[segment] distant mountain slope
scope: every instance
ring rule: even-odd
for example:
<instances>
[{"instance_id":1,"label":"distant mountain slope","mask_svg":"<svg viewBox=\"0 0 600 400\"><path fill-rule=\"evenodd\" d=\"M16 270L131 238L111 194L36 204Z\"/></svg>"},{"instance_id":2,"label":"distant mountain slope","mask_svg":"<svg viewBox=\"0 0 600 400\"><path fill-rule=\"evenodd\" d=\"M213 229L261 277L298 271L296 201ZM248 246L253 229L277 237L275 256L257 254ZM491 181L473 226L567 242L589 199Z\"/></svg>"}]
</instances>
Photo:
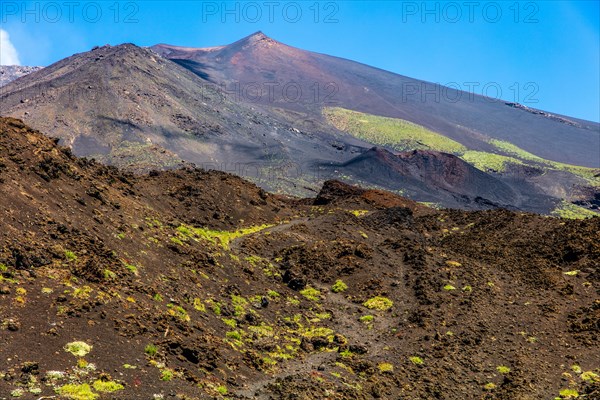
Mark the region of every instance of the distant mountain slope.
<instances>
[{"instance_id":1,"label":"distant mountain slope","mask_svg":"<svg viewBox=\"0 0 600 400\"><path fill-rule=\"evenodd\" d=\"M21 77L36 71L44 67L17 66L8 66L0 65L0 87L4 86L9 83Z\"/></svg>"},{"instance_id":2,"label":"distant mountain slope","mask_svg":"<svg viewBox=\"0 0 600 400\"><path fill-rule=\"evenodd\" d=\"M446 153L418 150L394 154L382 148L374 148L345 163L337 165L321 165L323 171L337 171L342 171L345 176L352 180L369 183L397 191L404 196L424 202L433 203L439 206L472 209L499 207L511 209L523 209L547 214L557 207L557 200L536 190L532 185L525 182L508 182L504 179L485 173L457 157Z\"/></svg>"},{"instance_id":3,"label":"distant mountain slope","mask_svg":"<svg viewBox=\"0 0 600 400\"><path fill-rule=\"evenodd\" d=\"M486 151L473 150L438 133L430 131L421 126L400 119L381 117L340 108L326 108L322 111L326 119L337 128L363 140L398 151L421 150L429 150L454 154L481 171L489 173L523 193L534 194L540 191L550 196L572 200L582 200L580 188L588 188L583 192L591 190L596 192L600 191L600 169L589 168L547 160L525 151L511 143L494 139L485 139L490 150ZM375 180L382 181L378 176L374 175ZM588 200L587 194L582 196Z\"/></svg>"},{"instance_id":4,"label":"distant mountain slope","mask_svg":"<svg viewBox=\"0 0 600 400\"><path fill-rule=\"evenodd\" d=\"M59 138L81 156L91 156L110 164L143 170L176 167L183 160L203 166L239 173L247 170L259 175L265 163L293 163L301 166L314 159L337 159L339 151L331 146L335 129L329 128L329 133L309 133L294 129L295 115L268 112L259 107L249 106L229 99L220 88L149 50L126 44L118 46L106 46L69 57L6 86L0 94L1 114L22 118L35 127ZM355 144L365 144L354 139Z\"/></svg>"},{"instance_id":5,"label":"distant mountain slope","mask_svg":"<svg viewBox=\"0 0 600 400\"><path fill-rule=\"evenodd\" d=\"M582 172L593 175L595 170L558 166L558 162L546 160L515 145L469 129L469 134L453 138L445 132L402 119L362 113L307 99L292 104L273 93L273 100L253 101L247 87L232 88L215 79L216 75L255 73L254 58L259 68L271 55L271 72L262 71L265 79L296 79L304 85L314 78L319 85L341 71L321 70L321 56L288 47L258 34L224 47L200 50L169 48L169 54L209 57L200 73L198 61L180 58L173 61L152 51L131 44L97 47L88 52L74 55L8 84L0 92L0 114L20 118L35 128L58 138L79 156L92 157L104 163L140 172L158 169L172 169L190 163L206 169L224 170L247 178L268 190L303 196L315 194L324 180L348 178L349 182L383 189L402 190L416 201L434 201L445 207L482 208L504 207L548 213L565 200L594 208L596 187L589 183L596 177L576 175ZM355 170L357 157L367 154L374 145L397 151L421 149L454 154L478 169L463 165L469 172L464 177L485 176L479 188L474 184L453 188L444 173L460 164L454 157L436 153L436 166L420 177L398 172L397 158L385 159L380 167L393 172L388 178ZM359 64L336 59L339 67L366 73ZM363 99L348 80L344 87L360 103ZM428 104L412 104L422 112L438 117ZM403 159L403 166L414 162L418 172L420 159ZM490 181L498 182L499 193L492 193ZM381 75L373 74L373 82L380 84ZM520 109L506 107L513 112L525 112ZM294 72L289 62L301 69ZM163 55L168 50L157 48Z\"/></svg>"},{"instance_id":6,"label":"distant mountain slope","mask_svg":"<svg viewBox=\"0 0 600 400\"><path fill-rule=\"evenodd\" d=\"M190 49L162 44L151 47L156 51L209 80L233 89L237 83L243 86L257 83L264 91L263 96L252 101L304 112L317 118L321 106L338 106L377 115L401 118L416 123L477 150L488 150L487 144L480 139L482 135L512 143L530 152L550 160L591 167L600 167L600 124L537 111L517 104L491 100L483 96L473 95L392 73L348 60L298 49L273 40L260 32L229 45L207 49ZM292 101L281 93L286 84L299 85L303 95L296 101ZM315 100L315 87L320 90ZM268 96L268 90L272 91L274 96Z\"/></svg>"}]
</instances>

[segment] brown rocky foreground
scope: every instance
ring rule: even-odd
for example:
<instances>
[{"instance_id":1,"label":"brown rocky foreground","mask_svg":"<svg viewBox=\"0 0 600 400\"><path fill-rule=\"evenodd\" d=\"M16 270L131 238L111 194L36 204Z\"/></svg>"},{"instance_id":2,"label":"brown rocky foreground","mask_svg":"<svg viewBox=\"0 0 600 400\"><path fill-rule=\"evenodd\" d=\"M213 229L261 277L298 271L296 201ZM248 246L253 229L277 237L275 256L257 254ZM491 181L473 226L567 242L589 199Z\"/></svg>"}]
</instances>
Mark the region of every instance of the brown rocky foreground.
<instances>
[{"instance_id":1,"label":"brown rocky foreground","mask_svg":"<svg viewBox=\"0 0 600 400\"><path fill-rule=\"evenodd\" d=\"M329 181L315 200L275 197L233 175L189 169L136 176L71 155L69 151L16 119L0 118L0 399L148 399L509 399L600 398L600 268L600 218L576 221L499 210L475 212L430 209L386 192L364 190Z\"/></svg>"}]
</instances>

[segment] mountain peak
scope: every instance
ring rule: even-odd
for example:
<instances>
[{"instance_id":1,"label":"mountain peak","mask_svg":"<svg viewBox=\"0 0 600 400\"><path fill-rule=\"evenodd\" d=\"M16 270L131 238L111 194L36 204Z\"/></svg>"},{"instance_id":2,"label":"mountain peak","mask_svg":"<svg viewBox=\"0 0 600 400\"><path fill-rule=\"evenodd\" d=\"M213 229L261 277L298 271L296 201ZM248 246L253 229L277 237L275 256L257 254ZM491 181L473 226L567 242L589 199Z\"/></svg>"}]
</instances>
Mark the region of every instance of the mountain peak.
<instances>
[{"instance_id":1,"label":"mountain peak","mask_svg":"<svg viewBox=\"0 0 600 400\"><path fill-rule=\"evenodd\" d=\"M243 47L256 45L259 44L263 44L270 45L278 43L278 42L266 35L262 31L258 31L237 41L226 47L235 48L241 46Z\"/></svg>"},{"instance_id":2,"label":"mountain peak","mask_svg":"<svg viewBox=\"0 0 600 400\"><path fill-rule=\"evenodd\" d=\"M248 36L244 39L258 40L271 39L261 31L259 30Z\"/></svg>"}]
</instances>

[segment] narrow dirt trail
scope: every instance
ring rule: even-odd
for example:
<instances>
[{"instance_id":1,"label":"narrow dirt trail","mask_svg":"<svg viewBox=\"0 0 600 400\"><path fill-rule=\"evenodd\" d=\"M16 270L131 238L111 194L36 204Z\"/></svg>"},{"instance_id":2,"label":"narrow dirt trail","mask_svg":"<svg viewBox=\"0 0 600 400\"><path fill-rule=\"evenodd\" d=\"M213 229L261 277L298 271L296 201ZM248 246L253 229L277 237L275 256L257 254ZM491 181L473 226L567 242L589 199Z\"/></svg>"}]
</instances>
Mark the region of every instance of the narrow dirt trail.
<instances>
[{"instance_id":1,"label":"narrow dirt trail","mask_svg":"<svg viewBox=\"0 0 600 400\"><path fill-rule=\"evenodd\" d=\"M242 398L257 399L266 399L273 398L266 394L260 394L261 390L266 388L269 384L273 383L279 378L283 378L291 375L304 374L318 371L319 366L332 362L337 358L337 352L326 351L319 353L311 354L301 359L286 361L278 372L267 378L259 380L249 385L244 389L236 391L236 395Z\"/></svg>"},{"instance_id":2,"label":"narrow dirt trail","mask_svg":"<svg viewBox=\"0 0 600 400\"><path fill-rule=\"evenodd\" d=\"M360 305L349 300L341 293L333 293L324 285L314 283L314 287L327 294L321 305L323 309L332 314L332 321L336 321L337 328L336 332L347 338L348 343L362 345L379 352L387 345L381 339L383 332L390 329L390 325L386 319L376 317L371 329L365 332L364 327L365 323L360 321L360 316L373 313ZM330 350L325 350L321 352L307 355L300 358L280 362L277 372L265 378L249 384L243 389L236 391L236 395L241 398L256 399L266 399L271 398L266 393L260 394L270 384L274 383L277 379L295 375L301 375L313 373L324 374L329 374L328 371L338 358L338 352ZM237 238L230 243L230 251L237 253L241 252L244 241L253 236L261 234L287 231L295 226L312 221L310 217L303 217L252 234ZM351 308L355 310L350 318L346 315Z\"/></svg>"},{"instance_id":3,"label":"narrow dirt trail","mask_svg":"<svg viewBox=\"0 0 600 400\"><path fill-rule=\"evenodd\" d=\"M289 222L281 224L268 228L262 230L251 234L239 237L231 241L229 245L231 253L240 251L241 245L245 240L256 235L268 233L279 232L287 230L293 227L302 223L308 222L310 219L307 217L293 220Z\"/></svg>"}]
</instances>

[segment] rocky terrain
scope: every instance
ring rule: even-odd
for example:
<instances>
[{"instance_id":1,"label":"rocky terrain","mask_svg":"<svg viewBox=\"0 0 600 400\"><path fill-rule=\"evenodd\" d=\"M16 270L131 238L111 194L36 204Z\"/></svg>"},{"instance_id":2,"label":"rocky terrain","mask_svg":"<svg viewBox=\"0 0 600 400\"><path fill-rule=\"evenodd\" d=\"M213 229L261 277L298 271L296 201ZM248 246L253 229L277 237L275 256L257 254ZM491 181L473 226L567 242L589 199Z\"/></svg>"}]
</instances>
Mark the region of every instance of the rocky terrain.
<instances>
[{"instance_id":1,"label":"rocky terrain","mask_svg":"<svg viewBox=\"0 0 600 400\"><path fill-rule=\"evenodd\" d=\"M462 101L423 101L418 95L403 97L408 87L433 85L350 61L290 47L259 32L226 46L198 49L164 45L142 48L130 44L96 47L90 51L74 55L6 85L0 93L0 115L23 119L27 124L57 138L77 155L93 158L102 163L138 173L172 169L192 164L205 169L220 170L244 177L268 191L303 197L316 195L325 181L335 179L376 189L385 189L434 206L477 210L501 207L545 214L584 216L599 212L596 199L600 186L600 126L593 122L570 119L517 105L466 94ZM372 149L380 149L375 158Z\"/></svg>"},{"instance_id":2,"label":"rocky terrain","mask_svg":"<svg viewBox=\"0 0 600 400\"><path fill-rule=\"evenodd\" d=\"M43 67L16 66L6 66L2 65L0 68L0 87L1 87L19 78L28 74L39 70L43 68Z\"/></svg>"},{"instance_id":3,"label":"rocky terrain","mask_svg":"<svg viewBox=\"0 0 600 400\"><path fill-rule=\"evenodd\" d=\"M0 225L0 399L332 399L600 399L600 366L597 353L600 337L600 218L569 220L506 210L466 211L433 209L389 192L363 189L335 181L326 182L315 197L303 199L273 195L231 174L185 168L137 175L74 156L70 150L14 118L0 118Z\"/></svg>"},{"instance_id":4,"label":"rocky terrain","mask_svg":"<svg viewBox=\"0 0 600 400\"><path fill-rule=\"evenodd\" d=\"M538 193L534 188L523 183L518 189L491 175L487 174L455 156L446 153L418 150L397 154L392 153L384 149L376 147L340 166L323 166L324 171L339 169L363 182L367 182L389 188L411 198L417 198L424 202L440 205L456 204L466 208L501 208L518 210L521 206L533 212L544 213L553 208L555 200L550 196Z\"/></svg>"},{"instance_id":5,"label":"rocky terrain","mask_svg":"<svg viewBox=\"0 0 600 400\"><path fill-rule=\"evenodd\" d=\"M228 170L260 179L274 172L286 177L286 165L291 164L301 170L317 160L338 160L342 151L330 145L337 139L333 126L323 133L318 130L304 131L297 129L296 116L284 113L275 114L227 97L222 89L169 60L149 50L126 44L119 46L104 46L87 53L77 54L8 85L0 97L3 115L12 115L22 118L37 128L61 139L61 143L72 148L76 155L92 157L104 163L143 172L153 169L167 169L177 167L184 160L208 168ZM347 144L356 143L344 151L351 155L366 143L353 138ZM297 183L309 174L301 173Z\"/></svg>"}]
</instances>

